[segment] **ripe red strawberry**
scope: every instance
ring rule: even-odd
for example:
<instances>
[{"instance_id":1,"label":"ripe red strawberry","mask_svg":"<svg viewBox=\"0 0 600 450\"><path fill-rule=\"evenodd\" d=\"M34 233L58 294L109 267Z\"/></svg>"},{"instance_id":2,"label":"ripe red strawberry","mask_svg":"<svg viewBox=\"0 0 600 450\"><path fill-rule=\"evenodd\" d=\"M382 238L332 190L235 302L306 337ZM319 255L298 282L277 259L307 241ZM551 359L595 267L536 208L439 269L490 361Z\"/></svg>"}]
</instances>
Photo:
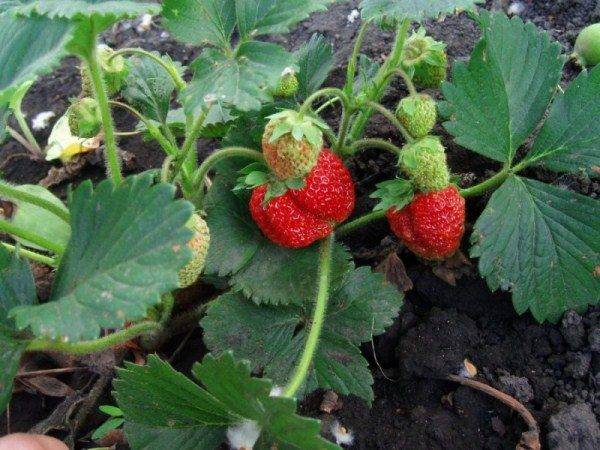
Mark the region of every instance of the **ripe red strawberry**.
<instances>
[{"instance_id":1,"label":"ripe red strawberry","mask_svg":"<svg viewBox=\"0 0 600 450\"><path fill-rule=\"evenodd\" d=\"M387 213L388 220L393 231L411 251L425 259L434 260L440 260L451 256L459 247L464 232L465 214L465 201L455 186L451 185L441 190L425 193L417 193L411 203L398 211L394 208L389 209Z\"/></svg>"},{"instance_id":2,"label":"ripe red strawberry","mask_svg":"<svg viewBox=\"0 0 600 450\"><path fill-rule=\"evenodd\" d=\"M326 149L320 152L317 163L305 179L305 186L300 189L289 189L283 195L270 199L266 205L264 201L268 186L264 184L253 189L249 206L252 217L264 234L272 241L284 247L295 248L305 247L327 236L333 231L335 224L346 220L354 208L355 196L354 186L349 172L339 157Z\"/></svg>"}]
</instances>

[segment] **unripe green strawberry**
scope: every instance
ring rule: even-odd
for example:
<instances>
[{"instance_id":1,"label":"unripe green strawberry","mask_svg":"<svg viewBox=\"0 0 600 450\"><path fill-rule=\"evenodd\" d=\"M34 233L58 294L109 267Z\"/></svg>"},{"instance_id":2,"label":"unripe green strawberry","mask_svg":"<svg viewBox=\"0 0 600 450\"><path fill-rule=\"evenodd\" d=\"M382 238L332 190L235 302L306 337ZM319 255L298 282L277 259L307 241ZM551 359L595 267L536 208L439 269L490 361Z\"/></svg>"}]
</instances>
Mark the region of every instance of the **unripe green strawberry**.
<instances>
[{"instance_id":1,"label":"unripe green strawberry","mask_svg":"<svg viewBox=\"0 0 600 450\"><path fill-rule=\"evenodd\" d=\"M284 70L278 83L278 85L273 94L275 97L286 98L293 97L298 90L299 84L298 80L293 69L288 67Z\"/></svg>"},{"instance_id":2,"label":"unripe green strawberry","mask_svg":"<svg viewBox=\"0 0 600 450\"><path fill-rule=\"evenodd\" d=\"M91 138L97 136L100 132L102 128L102 122L100 109L96 100L92 98L87 97L77 101L69 107L67 112L69 127L72 134L78 137L85 138Z\"/></svg>"},{"instance_id":3,"label":"unripe green strawberry","mask_svg":"<svg viewBox=\"0 0 600 450\"><path fill-rule=\"evenodd\" d=\"M445 44L434 40L433 38L426 36L424 27L415 32L406 40L402 62L402 66L412 78L413 82L417 85L424 88L438 88L446 78L447 62L447 56L445 52Z\"/></svg>"},{"instance_id":4,"label":"unripe green strawberry","mask_svg":"<svg viewBox=\"0 0 600 450\"><path fill-rule=\"evenodd\" d=\"M398 119L404 126L411 136L415 138L420 138L429 134L435 125L437 117L436 105L434 100L429 95L423 94L403 98L399 103L396 111L396 115Z\"/></svg>"},{"instance_id":5,"label":"unripe green strawberry","mask_svg":"<svg viewBox=\"0 0 600 450\"><path fill-rule=\"evenodd\" d=\"M100 65L103 73L103 77L109 97L113 97L123 88L126 79L129 73L129 68L125 59L121 55L111 58L115 51L111 48L105 45L99 45L97 49ZM80 69L82 88L82 94L85 96L93 96L93 86L88 68L83 65Z\"/></svg>"},{"instance_id":6,"label":"unripe green strawberry","mask_svg":"<svg viewBox=\"0 0 600 450\"><path fill-rule=\"evenodd\" d=\"M183 288L194 284L202 272L206 261L210 240L210 234L209 229L205 221L197 214L193 214L186 226L193 231L194 235L188 243L188 247L192 250L192 258L185 267L180 270L179 275L179 285Z\"/></svg>"},{"instance_id":7,"label":"unripe green strawberry","mask_svg":"<svg viewBox=\"0 0 600 450\"><path fill-rule=\"evenodd\" d=\"M417 191L426 192L441 190L448 186L450 181L450 175L447 164L444 148L439 138L435 136L427 136L414 142L405 145L402 150L402 155L400 161L401 168L409 177Z\"/></svg>"},{"instance_id":8,"label":"unripe green strawberry","mask_svg":"<svg viewBox=\"0 0 600 450\"><path fill-rule=\"evenodd\" d=\"M323 144L323 138L321 129L327 126L318 119L310 116L301 116L298 112L291 110L285 110L269 117L270 121L266 125L262 140L262 149L267 164L276 177L281 180L300 179L307 175L316 164Z\"/></svg>"},{"instance_id":9,"label":"unripe green strawberry","mask_svg":"<svg viewBox=\"0 0 600 450\"><path fill-rule=\"evenodd\" d=\"M583 67L591 67L600 64L600 23L596 23L585 27L579 34L575 43L573 56L577 59L578 63Z\"/></svg>"}]
</instances>

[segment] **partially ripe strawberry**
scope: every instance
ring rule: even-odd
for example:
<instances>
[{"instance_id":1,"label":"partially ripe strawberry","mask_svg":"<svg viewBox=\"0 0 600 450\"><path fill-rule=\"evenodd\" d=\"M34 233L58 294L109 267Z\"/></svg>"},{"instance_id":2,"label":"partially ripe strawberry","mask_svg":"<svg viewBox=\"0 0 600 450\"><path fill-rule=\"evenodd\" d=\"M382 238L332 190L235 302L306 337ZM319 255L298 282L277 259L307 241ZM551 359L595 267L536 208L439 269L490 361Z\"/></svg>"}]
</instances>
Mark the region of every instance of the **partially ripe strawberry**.
<instances>
[{"instance_id":1,"label":"partially ripe strawberry","mask_svg":"<svg viewBox=\"0 0 600 450\"><path fill-rule=\"evenodd\" d=\"M202 272L205 263L210 241L210 234L209 229L205 221L197 214L194 213L186 225L194 234L187 246L192 250L192 258L185 267L182 268L179 273L179 285L183 288L194 284Z\"/></svg>"},{"instance_id":2,"label":"partially ripe strawberry","mask_svg":"<svg viewBox=\"0 0 600 450\"><path fill-rule=\"evenodd\" d=\"M403 147L399 163L402 169L408 176L417 191L427 192L440 190L448 186L450 179L450 173L447 164L445 150L438 136L426 136Z\"/></svg>"},{"instance_id":3,"label":"partially ripe strawberry","mask_svg":"<svg viewBox=\"0 0 600 450\"><path fill-rule=\"evenodd\" d=\"M292 110L286 110L269 117L270 121L266 125L262 140L262 149L267 164L276 177L281 180L286 180L302 178L312 170L316 163L323 144L322 128L327 127L318 119L300 114Z\"/></svg>"},{"instance_id":4,"label":"partially ripe strawberry","mask_svg":"<svg viewBox=\"0 0 600 450\"><path fill-rule=\"evenodd\" d=\"M277 87L273 93L274 97L286 98L293 97L298 90L299 84L298 80L293 69L288 67L283 71L280 79L278 83Z\"/></svg>"},{"instance_id":5,"label":"partially ripe strawberry","mask_svg":"<svg viewBox=\"0 0 600 450\"><path fill-rule=\"evenodd\" d=\"M404 52L402 62L402 66L412 78L413 82L419 86L425 88L438 88L446 78L447 62L447 56L445 52L445 44L427 36L424 28L420 28L417 32L413 33L407 40L404 47Z\"/></svg>"},{"instance_id":6,"label":"partially ripe strawberry","mask_svg":"<svg viewBox=\"0 0 600 450\"><path fill-rule=\"evenodd\" d=\"M412 252L425 259L432 260L442 260L454 254L459 247L465 229L465 201L456 187L453 185L439 191L427 193L417 193L411 203L400 210L394 208L388 209L387 216L392 230Z\"/></svg>"},{"instance_id":7,"label":"partially ripe strawberry","mask_svg":"<svg viewBox=\"0 0 600 450\"><path fill-rule=\"evenodd\" d=\"M330 234L333 230L336 223L342 222L348 218L354 208L355 196L354 185L349 172L339 157L327 149L323 149L319 155L317 164L305 179L305 186L300 189L288 189L283 195L264 201L269 185L262 185L253 189L249 206L252 217L266 237L273 242L288 248L300 248L308 246Z\"/></svg>"},{"instance_id":8,"label":"partially ripe strawberry","mask_svg":"<svg viewBox=\"0 0 600 450\"><path fill-rule=\"evenodd\" d=\"M416 138L420 138L429 134L435 125L437 118L437 113L435 101L428 94L420 94L403 98L399 103L396 111L396 115L398 119L403 125L412 137Z\"/></svg>"}]
</instances>

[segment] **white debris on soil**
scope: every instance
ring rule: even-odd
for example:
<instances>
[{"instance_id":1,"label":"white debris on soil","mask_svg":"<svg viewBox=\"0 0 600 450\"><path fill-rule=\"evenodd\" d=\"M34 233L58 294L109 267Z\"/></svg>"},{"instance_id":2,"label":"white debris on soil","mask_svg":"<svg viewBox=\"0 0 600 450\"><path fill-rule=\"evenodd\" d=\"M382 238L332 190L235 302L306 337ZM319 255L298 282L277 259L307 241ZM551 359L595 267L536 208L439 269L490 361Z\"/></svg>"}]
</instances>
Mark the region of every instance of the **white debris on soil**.
<instances>
[{"instance_id":1,"label":"white debris on soil","mask_svg":"<svg viewBox=\"0 0 600 450\"><path fill-rule=\"evenodd\" d=\"M463 364L459 373L459 377L460 376L464 378L472 378L476 376L477 374L477 369L475 365L470 361L468 359L464 359Z\"/></svg>"},{"instance_id":2,"label":"white debris on soil","mask_svg":"<svg viewBox=\"0 0 600 450\"><path fill-rule=\"evenodd\" d=\"M141 16L141 20L139 24L137 25L136 30L140 34L145 32L151 29L152 25L152 20L153 16L150 14L145 14Z\"/></svg>"},{"instance_id":3,"label":"white debris on soil","mask_svg":"<svg viewBox=\"0 0 600 450\"><path fill-rule=\"evenodd\" d=\"M357 9L353 9L347 17L348 22L352 24L353 23L360 17L360 13Z\"/></svg>"},{"instance_id":4,"label":"white debris on soil","mask_svg":"<svg viewBox=\"0 0 600 450\"><path fill-rule=\"evenodd\" d=\"M50 120L55 117L56 114L52 111L43 111L36 115L32 120L32 126L33 130L42 130L48 127Z\"/></svg>"},{"instance_id":5,"label":"white debris on soil","mask_svg":"<svg viewBox=\"0 0 600 450\"><path fill-rule=\"evenodd\" d=\"M354 441L354 435L352 431L344 427L339 421L335 421L331 426L330 430L335 439L335 440L338 445L351 446Z\"/></svg>"},{"instance_id":6,"label":"white debris on soil","mask_svg":"<svg viewBox=\"0 0 600 450\"><path fill-rule=\"evenodd\" d=\"M243 421L228 428L226 433L229 444L233 450L252 450L260 434L260 428L255 420L244 420Z\"/></svg>"},{"instance_id":7,"label":"white debris on soil","mask_svg":"<svg viewBox=\"0 0 600 450\"><path fill-rule=\"evenodd\" d=\"M520 2L514 2L512 3L511 3L507 10L507 14L510 15L519 15L523 13L525 11L526 7L524 3Z\"/></svg>"}]
</instances>

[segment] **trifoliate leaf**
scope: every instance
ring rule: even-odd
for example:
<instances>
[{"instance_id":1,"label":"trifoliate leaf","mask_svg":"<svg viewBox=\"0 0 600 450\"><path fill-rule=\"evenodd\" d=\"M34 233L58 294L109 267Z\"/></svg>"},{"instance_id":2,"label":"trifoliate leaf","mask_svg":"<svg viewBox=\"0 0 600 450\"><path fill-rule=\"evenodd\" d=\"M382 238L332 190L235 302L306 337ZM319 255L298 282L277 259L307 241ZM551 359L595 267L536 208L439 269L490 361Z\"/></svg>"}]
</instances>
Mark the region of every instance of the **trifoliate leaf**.
<instances>
[{"instance_id":1,"label":"trifoliate leaf","mask_svg":"<svg viewBox=\"0 0 600 450\"><path fill-rule=\"evenodd\" d=\"M69 41L73 26L67 20L51 20L45 17L17 17L10 11L0 15L0 68L0 108L5 108L17 88L26 82L34 80L38 75L48 73L58 65L62 57L66 55L65 45Z\"/></svg>"},{"instance_id":2,"label":"trifoliate leaf","mask_svg":"<svg viewBox=\"0 0 600 450\"><path fill-rule=\"evenodd\" d=\"M167 442L165 438L170 437L169 445L179 441L184 449L201 448L215 448L225 437L225 430L244 422L252 421L260 433L259 449L279 448L340 449L319 436L320 424L318 420L301 417L295 414L296 405L293 399L271 396L272 382L266 379L252 378L248 362L235 360L229 351L217 357L208 354L202 362L194 365L191 373L202 383L203 387L192 382L156 356L151 355L146 366L127 364L125 368L119 370L119 377L115 382L115 396L128 422L126 429L127 434L133 433L133 448L164 449L152 442L152 438Z\"/></svg>"},{"instance_id":3,"label":"trifoliate leaf","mask_svg":"<svg viewBox=\"0 0 600 450\"><path fill-rule=\"evenodd\" d=\"M8 311L14 307L22 305L32 305L37 301L34 280L30 269L29 262L7 251L4 247L0 246L0 369L0 413L3 413L12 395L13 379L19 368L20 357L27 343L16 338L13 320L8 317Z\"/></svg>"},{"instance_id":4,"label":"trifoliate leaf","mask_svg":"<svg viewBox=\"0 0 600 450\"><path fill-rule=\"evenodd\" d=\"M323 35L317 34L313 34L308 42L302 45L294 54L296 58L299 70L296 76L299 83L297 95L301 99L305 99L320 88L327 78L334 65L333 47L331 43L327 43Z\"/></svg>"},{"instance_id":5,"label":"trifoliate leaf","mask_svg":"<svg viewBox=\"0 0 600 450\"><path fill-rule=\"evenodd\" d=\"M224 48L229 48L230 40L235 24L235 0L164 0L162 15L164 19L164 27L177 39L186 43L196 45L212 44Z\"/></svg>"},{"instance_id":6,"label":"trifoliate leaf","mask_svg":"<svg viewBox=\"0 0 600 450\"><path fill-rule=\"evenodd\" d=\"M374 335L381 334L397 314L402 303L402 294L385 281L384 277L364 267L352 271L346 276L342 285L333 291L329 302L324 326L312 369L309 375L305 393L318 388L333 389L340 393L357 395L370 402L373 398L371 387L372 379L367 362L362 356L358 347L363 342L368 342ZM313 299L308 300L301 306L278 306L256 305L239 293L226 293L212 303L201 323L204 330L206 343L212 351L221 352L231 349L237 354L252 361L254 370L264 370L266 376L281 384L287 380L301 352L313 311Z\"/></svg>"},{"instance_id":7,"label":"trifoliate leaf","mask_svg":"<svg viewBox=\"0 0 600 450\"><path fill-rule=\"evenodd\" d=\"M559 94L551 107L549 115L535 141L532 149L525 159L557 172L576 172L582 169L590 176L600 177L600 109L600 66L597 66L589 72L583 71L569 86L564 94Z\"/></svg>"},{"instance_id":8,"label":"trifoliate leaf","mask_svg":"<svg viewBox=\"0 0 600 450\"><path fill-rule=\"evenodd\" d=\"M490 14L482 10L480 18L484 36L473 51L469 63L457 62L453 66L452 83L443 83L443 94L451 105L453 115L451 121L444 123L445 128L454 136L457 143L483 155L501 162L511 161L518 149L540 122L555 91L561 75L564 58L560 54L560 44L550 41L548 34L540 31L531 23L524 24L519 17L508 18L500 13Z\"/></svg>"},{"instance_id":9,"label":"trifoliate leaf","mask_svg":"<svg viewBox=\"0 0 600 450\"><path fill-rule=\"evenodd\" d=\"M175 89L175 84L172 78L161 65L149 58L145 57L133 57L129 59L129 74L125 82L125 86L122 92L124 98L145 116L162 124L166 123L170 105L171 97ZM175 68L180 73L184 72L180 63L173 62L169 56L165 55L160 57L168 64Z\"/></svg>"},{"instance_id":10,"label":"trifoliate leaf","mask_svg":"<svg viewBox=\"0 0 600 450\"><path fill-rule=\"evenodd\" d=\"M362 0L360 6L362 10L362 16L364 19L391 20L400 20L408 18L414 21L421 21L427 18L436 18L443 14L450 14L456 11L469 10L473 9L476 3L483 3L483 0Z\"/></svg>"},{"instance_id":11,"label":"trifoliate leaf","mask_svg":"<svg viewBox=\"0 0 600 450\"><path fill-rule=\"evenodd\" d=\"M237 0L236 5L237 23L240 34L244 37L268 34L287 33L291 27L300 21L306 19L312 12L327 10L327 5L336 0Z\"/></svg>"},{"instance_id":12,"label":"trifoliate leaf","mask_svg":"<svg viewBox=\"0 0 600 450\"><path fill-rule=\"evenodd\" d=\"M511 176L492 196L486 208L476 223L472 237L473 247L470 255L479 258L479 270L492 290L500 288L512 291L513 302L517 312L522 313L529 309L538 321L557 321L567 309L584 310L585 306L600 303L600 218L598 201L566 190L528 179Z\"/></svg>"},{"instance_id":13,"label":"trifoliate leaf","mask_svg":"<svg viewBox=\"0 0 600 450\"><path fill-rule=\"evenodd\" d=\"M250 216L247 198L240 198L230 190L236 182L221 177L217 177L205 200L205 209L207 213L207 222L211 231L211 243L205 268L205 273L223 276L229 275L234 288L242 291L258 303L283 304L301 304L307 299L312 298L317 281L318 251L318 244L306 248L294 250L281 247L267 240L261 233ZM332 286L339 284L348 267L349 255L341 245L335 245L332 267ZM263 282L268 279L268 283Z\"/></svg>"},{"instance_id":14,"label":"trifoliate leaf","mask_svg":"<svg viewBox=\"0 0 600 450\"><path fill-rule=\"evenodd\" d=\"M293 64L293 56L277 44L263 42L251 41L241 45L234 56L229 56L213 48L207 48L202 53L191 65L194 70L194 78L182 93L182 99L186 111L192 111L204 102L204 97L210 94L215 95L219 100L240 110L245 111L260 108L261 103L271 99L268 89L273 89L277 84L282 70Z\"/></svg>"},{"instance_id":15,"label":"trifoliate leaf","mask_svg":"<svg viewBox=\"0 0 600 450\"><path fill-rule=\"evenodd\" d=\"M115 189L110 181L103 181L93 190L90 182L84 182L73 192L71 208L72 235L56 275L50 301L40 305L14 308L11 313L20 329L30 327L35 336L74 341L97 338L102 327L113 328L122 327L126 320L135 320L145 316L147 309L160 301L160 295L178 287L178 271L187 263L191 256L186 244L192 235L185 225L191 216L192 206L187 201L173 200L174 188L166 184L152 185L152 173L129 177Z\"/></svg>"}]
</instances>

